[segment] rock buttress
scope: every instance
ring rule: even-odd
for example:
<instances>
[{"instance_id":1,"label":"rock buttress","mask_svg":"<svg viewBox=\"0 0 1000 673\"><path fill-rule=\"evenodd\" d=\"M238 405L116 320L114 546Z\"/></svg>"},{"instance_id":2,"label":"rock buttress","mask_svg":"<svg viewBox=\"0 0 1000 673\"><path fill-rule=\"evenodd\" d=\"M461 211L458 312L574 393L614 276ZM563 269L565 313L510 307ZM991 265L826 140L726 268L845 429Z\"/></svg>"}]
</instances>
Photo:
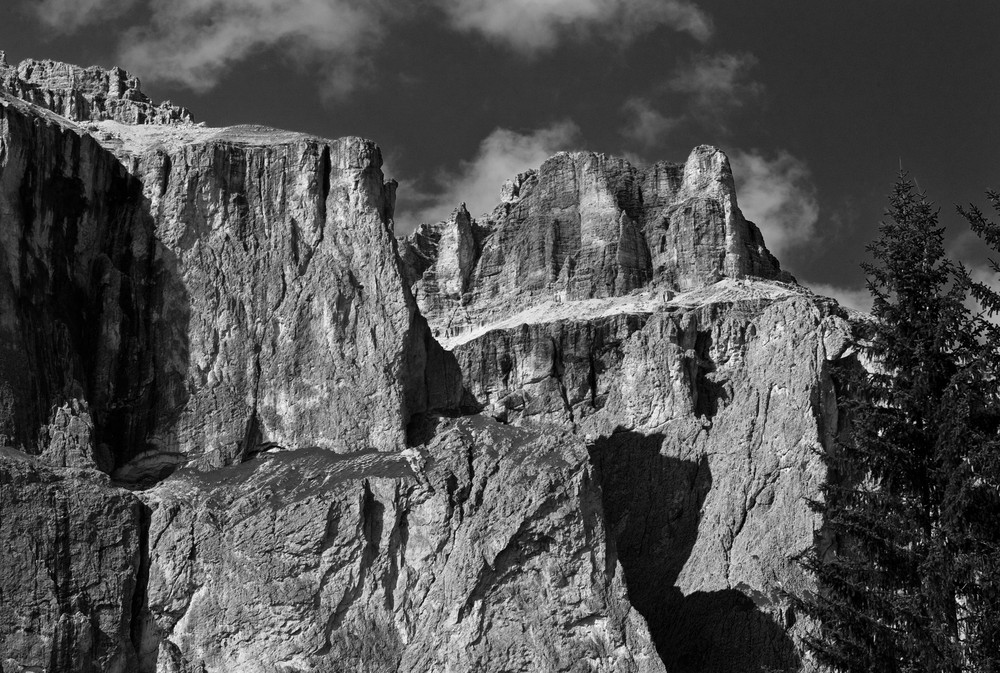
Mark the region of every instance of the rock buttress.
<instances>
[{"instance_id":1,"label":"rock buttress","mask_svg":"<svg viewBox=\"0 0 1000 673\"><path fill-rule=\"evenodd\" d=\"M141 643L142 670L272 671L349 669L417 671L440 670L662 671L643 620L626 599L621 569L606 538L599 493L583 443L568 436L555 436L507 427L480 417L440 422L427 446L398 455L370 453L338 457L314 449L281 453L210 474L180 472L142 496L152 508L148 613Z\"/></svg>"},{"instance_id":2,"label":"rock buttress","mask_svg":"<svg viewBox=\"0 0 1000 673\"><path fill-rule=\"evenodd\" d=\"M110 486L107 476L94 470L50 468L19 452L0 448L0 548L3 552L0 572L0 666L5 672L44 671L64 673L128 673L137 669L138 661L131 634L137 591L142 528L141 502L130 493Z\"/></svg>"}]
</instances>

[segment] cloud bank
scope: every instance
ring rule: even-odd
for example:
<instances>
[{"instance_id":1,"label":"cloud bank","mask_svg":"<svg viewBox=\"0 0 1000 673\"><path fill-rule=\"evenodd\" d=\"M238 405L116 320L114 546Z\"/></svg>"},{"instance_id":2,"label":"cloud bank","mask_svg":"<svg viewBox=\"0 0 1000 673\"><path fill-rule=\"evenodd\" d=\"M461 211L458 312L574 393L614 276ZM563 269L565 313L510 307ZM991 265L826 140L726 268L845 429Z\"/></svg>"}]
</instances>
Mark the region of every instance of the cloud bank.
<instances>
[{"instance_id":1,"label":"cloud bank","mask_svg":"<svg viewBox=\"0 0 1000 673\"><path fill-rule=\"evenodd\" d=\"M678 69L667 85L670 90L689 95L692 105L701 112L718 113L722 111L745 106L747 102L759 97L763 90L763 86L750 78L750 72L758 63L757 58L750 53L733 53L722 52L713 54L699 54L686 64Z\"/></svg>"},{"instance_id":2,"label":"cloud bank","mask_svg":"<svg viewBox=\"0 0 1000 673\"><path fill-rule=\"evenodd\" d=\"M761 230L768 248L784 263L790 261L783 256L798 246L814 241L819 213L819 207L809 168L805 162L782 150L770 158L758 152L738 151L730 155L737 191L739 205L746 218L754 222Z\"/></svg>"},{"instance_id":3,"label":"cloud bank","mask_svg":"<svg viewBox=\"0 0 1000 673\"><path fill-rule=\"evenodd\" d=\"M42 0L30 4L30 10L40 22L49 29L59 33L71 33L86 25L123 15L136 4L136 0Z\"/></svg>"},{"instance_id":4,"label":"cloud bank","mask_svg":"<svg viewBox=\"0 0 1000 673\"><path fill-rule=\"evenodd\" d=\"M764 91L764 86L752 78L752 71L759 61L751 54L718 52L713 54L701 53L676 68L670 78L653 87L651 92L627 99L620 109L626 123L619 129L620 135L634 146L648 151L658 148L671 133L679 127L691 124L710 128L714 131L726 132L727 118L730 114L760 98Z\"/></svg>"},{"instance_id":5,"label":"cloud bank","mask_svg":"<svg viewBox=\"0 0 1000 673\"><path fill-rule=\"evenodd\" d=\"M119 48L122 65L149 78L177 84L202 92L213 88L228 71L256 52L276 48L303 64L320 67L325 73L329 94L345 94L357 85L370 66L370 54L384 37L386 25L421 12L435 15L456 30L481 35L495 43L529 56L553 49L563 41L602 38L622 45L663 26L706 41L714 31L710 17L689 0L426 0L158 0L40 0L29 9L50 30L68 34L142 6L145 19L125 32Z\"/></svg>"},{"instance_id":6,"label":"cloud bank","mask_svg":"<svg viewBox=\"0 0 1000 673\"><path fill-rule=\"evenodd\" d=\"M227 71L257 51L279 46L295 59L325 68L327 82L333 94L349 92L356 82L356 75L365 65L364 49L381 38L380 3L361 0L173 0L150 4L151 15L147 25L131 29L123 39L121 56L127 67L148 77L181 85L203 92L215 86Z\"/></svg>"},{"instance_id":7,"label":"cloud bank","mask_svg":"<svg viewBox=\"0 0 1000 673\"><path fill-rule=\"evenodd\" d=\"M435 178L436 189L427 194L407 194L405 184L400 189L400 203L403 207L397 218L397 228L400 233L408 233L420 223L445 220L457 206L464 202L474 217L491 210L499 203L502 183L519 173L539 166L549 157L559 151L570 149L579 141L579 128L571 120L563 120L533 131L522 133L498 127L481 141L474 158L462 163L457 170L439 173ZM407 200L414 202L416 207L408 208L404 205Z\"/></svg>"},{"instance_id":8,"label":"cloud bank","mask_svg":"<svg viewBox=\"0 0 1000 673\"><path fill-rule=\"evenodd\" d=\"M620 130L621 135L642 147L649 148L658 146L683 119L679 117L671 117L658 110L646 97L635 97L627 100L621 108L626 120L625 124Z\"/></svg>"},{"instance_id":9,"label":"cloud bank","mask_svg":"<svg viewBox=\"0 0 1000 673\"><path fill-rule=\"evenodd\" d=\"M699 41L707 41L713 33L712 19L694 4L685 0L438 0L452 25L459 30L479 33L488 39L525 54L532 54L550 49L563 37L586 39L599 34L618 42L628 42L661 26L687 33Z\"/></svg>"}]
</instances>

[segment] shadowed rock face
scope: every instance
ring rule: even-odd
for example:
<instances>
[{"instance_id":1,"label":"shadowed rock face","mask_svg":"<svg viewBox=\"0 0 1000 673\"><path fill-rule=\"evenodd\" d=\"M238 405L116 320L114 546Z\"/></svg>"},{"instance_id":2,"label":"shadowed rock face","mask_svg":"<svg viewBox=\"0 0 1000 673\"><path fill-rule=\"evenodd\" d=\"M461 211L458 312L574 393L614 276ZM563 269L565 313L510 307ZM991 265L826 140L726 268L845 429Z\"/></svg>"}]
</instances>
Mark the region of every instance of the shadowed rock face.
<instances>
[{"instance_id":1,"label":"shadowed rock face","mask_svg":"<svg viewBox=\"0 0 1000 673\"><path fill-rule=\"evenodd\" d=\"M850 328L837 307L788 286L751 281L726 281L661 303L634 301L622 314L585 313L593 304L568 305L567 318L553 311L549 320L489 331L455 347L471 392L491 415L516 425L572 428L589 441L597 475L602 484L605 516L623 565L630 599L646 620L668 670L712 671L741 670L797 670L801 664L796 642L799 626L786 596L809 589L810 581L793 559L811 544L822 522L805 504L816 497L827 474L819 455L839 426L832 373L850 338Z\"/></svg>"},{"instance_id":2,"label":"shadowed rock face","mask_svg":"<svg viewBox=\"0 0 1000 673\"><path fill-rule=\"evenodd\" d=\"M298 134L270 134L257 129L206 130L199 127L140 127L102 121L99 143L62 118L5 96L0 103L0 211L4 219L0 298L4 311L1 346L8 354L0 364L0 384L8 387L14 402L4 433L14 445L39 452L38 430L49 423L50 409L74 398L90 404L95 442L127 479L160 472L196 456L210 465L228 464L271 443L287 447L318 445L338 451L402 448L411 414L456 407L462 399L458 372L452 360L431 338L401 275L390 230L395 184L382 182L380 151L373 143L355 138L327 141Z\"/></svg>"},{"instance_id":3,"label":"shadowed rock face","mask_svg":"<svg viewBox=\"0 0 1000 673\"><path fill-rule=\"evenodd\" d=\"M839 430L832 371L850 354L851 328L839 307L791 284L737 205L729 163L720 151L699 146L684 163L643 167L591 153L561 154L506 183L495 211L476 221L464 208L396 243L391 233L396 183L383 181L379 147L358 137L332 140L256 126L211 129L189 123L186 110L150 103L127 74L39 61L9 66L0 60L0 234L0 446L0 481L0 666L2 671L427 671L766 671L807 669L787 595L811 586L792 559L822 524L806 505L826 476L818 454ZM138 492L117 490L102 471Z\"/></svg>"},{"instance_id":4,"label":"shadowed rock face","mask_svg":"<svg viewBox=\"0 0 1000 673\"><path fill-rule=\"evenodd\" d=\"M122 457L135 446L141 446L152 422L153 384L158 378L151 346L158 316L149 310L155 278L162 277L168 285L171 269L155 240L153 221L143 203L142 185L92 138L80 135L70 123L0 94L0 274L0 390L6 391L10 402L2 421L7 444L40 453L39 429L49 424L51 411L70 399L86 400L96 425L95 442L117 444ZM162 312L168 312L185 297L180 293L163 304ZM171 318L184 325L184 313Z\"/></svg>"}]
</instances>

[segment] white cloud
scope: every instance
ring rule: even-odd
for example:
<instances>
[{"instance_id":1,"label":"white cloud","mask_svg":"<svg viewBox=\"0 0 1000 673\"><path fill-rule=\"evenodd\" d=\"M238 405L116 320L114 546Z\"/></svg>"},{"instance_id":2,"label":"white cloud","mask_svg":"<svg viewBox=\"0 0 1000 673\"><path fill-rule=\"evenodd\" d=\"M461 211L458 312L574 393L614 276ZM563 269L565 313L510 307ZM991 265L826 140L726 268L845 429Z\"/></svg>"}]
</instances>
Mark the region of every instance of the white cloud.
<instances>
[{"instance_id":1,"label":"white cloud","mask_svg":"<svg viewBox=\"0 0 1000 673\"><path fill-rule=\"evenodd\" d=\"M528 55L556 47L562 38L585 39L602 38L624 44L663 25L705 41L714 31L710 18L689 0L432 0L423 3L413 0L38 0L32 9L42 23L59 32L73 32L86 25L96 25L142 4L145 21L124 32L119 46L122 65L144 77L176 83L200 92L211 89L230 70L256 52L271 50L321 70L327 95L347 94L370 71L372 51L383 37L385 24L420 11L441 11L454 29L480 34Z\"/></svg>"},{"instance_id":2,"label":"white cloud","mask_svg":"<svg viewBox=\"0 0 1000 673\"><path fill-rule=\"evenodd\" d=\"M726 120L730 113L759 98L763 92L763 85L753 80L750 75L757 62L756 57L749 53L737 54L720 52L711 55L702 53L676 67L671 78L651 88L653 98L637 96L627 99L621 108L627 120L619 132L626 139L645 150L655 149L676 127L694 122L699 126L707 126L718 132L726 132Z\"/></svg>"},{"instance_id":3,"label":"white cloud","mask_svg":"<svg viewBox=\"0 0 1000 673\"><path fill-rule=\"evenodd\" d=\"M666 26L688 34L701 41L707 40L713 33L711 18L695 5L687 0L438 0L453 26L461 30L480 33L487 38L526 54L533 54L554 47L562 37L585 39L595 36L603 36L619 42L627 42L660 26Z\"/></svg>"},{"instance_id":4,"label":"white cloud","mask_svg":"<svg viewBox=\"0 0 1000 673\"><path fill-rule=\"evenodd\" d=\"M868 290L864 288L859 289L855 288L849 288L831 284L815 283L806 283L811 290L820 295L835 298L842 306L864 312L870 312L872 307L872 298Z\"/></svg>"},{"instance_id":5,"label":"white cloud","mask_svg":"<svg viewBox=\"0 0 1000 673\"><path fill-rule=\"evenodd\" d=\"M750 71L758 64L756 57L748 53L737 54L722 52L714 54L700 54L678 70L668 84L668 88L674 91L690 95L692 106L703 112L713 112L718 113L733 108L742 107L747 101L759 97L763 90L763 86L750 78Z\"/></svg>"},{"instance_id":6,"label":"white cloud","mask_svg":"<svg viewBox=\"0 0 1000 673\"><path fill-rule=\"evenodd\" d=\"M622 110L626 117L625 126L621 129L621 133L624 137L637 143L645 148L653 147L661 143L670 131L676 127L681 119L666 116L654 107L648 99L640 97L629 98L623 105Z\"/></svg>"},{"instance_id":7,"label":"white cloud","mask_svg":"<svg viewBox=\"0 0 1000 673\"><path fill-rule=\"evenodd\" d=\"M135 4L135 0L41 0L31 4L31 10L41 22L54 31L61 33L71 33L83 26L122 15L126 12Z\"/></svg>"},{"instance_id":8,"label":"white cloud","mask_svg":"<svg viewBox=\"0 0 1000 673\"><path fill-rule=\"evenodd\" d=\"M819 214L819 207L810 171L805 162L782 150L770 159L755 151L750 152L738 151L730 155L737 191L739 205L746 218L754 222L761 230L768 248L781 260L783 254L814 239L815 229Z\"/></svg>"},{"instance_id":9,"label":"white cloud","mask_svg":"<svg viewBox=\"0 0 1000 673\"><path fill-rule=\"evenodd\" d=\"M151 16L148 25L131 29L122 40L122 61L127 68L146 77L174 82L201 92L212 88L227 71L255 52L277 47L301 61L325 67L325 84L334 92L347 92L355 85L357 72L365 63L364 52L381 36L380 3L361 0L169 0L150 4Z\"/></svg>"},{"instance_id":10,"label":"white cloud","mask_svg":"<svg viewBox=\"0 0 1000 673\"><path fill-rule=\"evenodd\" d=\"M503 183L521 172L538 167L548 158L559 151L570 149L579 138L579 129L573 121L565 120L525 134L498 127L481 142L476 155L471 161L463 162L458 170L440 173L436 179L438 189L432 194L420 194L408 193L404 185L400 186L397 231L408 234L418 223L444 220L463 201L474 217L491 210L500 202L500 190ZM417 207L407 208L407 201L416 203Z\"/></svg>"}]
</instances>

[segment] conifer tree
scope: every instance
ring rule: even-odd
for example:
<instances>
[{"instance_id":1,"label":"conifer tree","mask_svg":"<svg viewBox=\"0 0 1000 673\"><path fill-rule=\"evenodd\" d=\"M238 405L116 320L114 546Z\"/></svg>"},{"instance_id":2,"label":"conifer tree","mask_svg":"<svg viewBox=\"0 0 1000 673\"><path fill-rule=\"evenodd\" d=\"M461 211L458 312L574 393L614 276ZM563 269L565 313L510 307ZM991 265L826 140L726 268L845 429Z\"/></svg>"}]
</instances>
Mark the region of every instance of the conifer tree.
<instances>
[{"instance_id":1,"label":"conifer tree","mask_svg":"<svg viewBox=\"0 0 1000 673\"><path fill-rule=\"evenodd\" d=\"M997 486L1000 418L997 405L997 329L987 320L989 310L1000 309L1000 299L984 285L973 284L965 268L948 261L937 211L903 174L894 187L878 239L868 247L874 261L864 265L873 302L871 333L860 349L869 367L846 371L842 381L849 436L825 457L830 474L821 502L814 505L824 514L825 526L812 550L802 559L818 580L818 591L799 604L819 625L806 642L820 662L838 671L918 672L998 671L997 628L1000 618L996 592L1000 509ZM988 311L975 313L966 306L970 291ZM1000 230L985 223L982 229L1000 242Z\"/></svg>"}]
</instances>

